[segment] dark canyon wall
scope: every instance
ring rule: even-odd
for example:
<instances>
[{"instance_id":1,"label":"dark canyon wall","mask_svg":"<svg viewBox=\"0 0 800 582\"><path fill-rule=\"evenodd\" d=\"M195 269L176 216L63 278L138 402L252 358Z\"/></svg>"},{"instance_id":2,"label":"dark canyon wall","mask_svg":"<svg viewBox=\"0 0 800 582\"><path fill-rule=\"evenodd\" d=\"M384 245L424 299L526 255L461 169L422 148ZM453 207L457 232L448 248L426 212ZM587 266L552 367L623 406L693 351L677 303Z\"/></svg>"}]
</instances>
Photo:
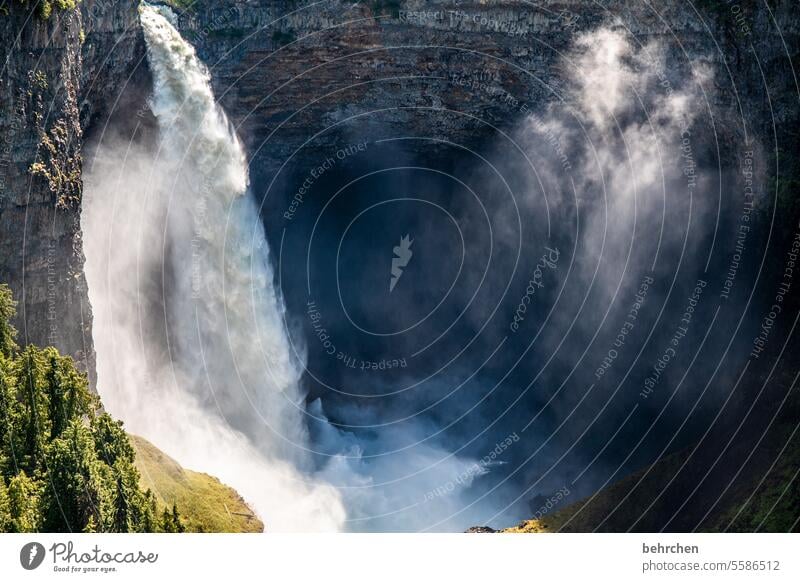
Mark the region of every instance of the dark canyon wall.
<instances>
[{"instance_id":1,"label":"dark canyon wall","mask_svg":"<svg viewBox=\"0 0 800 582\"><path fill-rule=\"evenodd\" d=\"M545 103L562 97L566 72L561 61L579 34L604 24L627 29L642 46L655 39L667 46L670 82L678 86L691 61L706 62L717 72L709 99L718 123L715 129L724 145L738 142L744 134L743 120L753 126L746 128L771 146L773 117L779 124L797 116L797 82L786 53L796 56L800 26L791 2L745 2L732 3L708 2L548 1L533 3L516 0L464 1L286 2L271 0L200 0L180 14L180 25L211 69L216 93L241 130L251 153L264 158L254 165L275 167L319 130L355 115L374 139L383 135L426 135L471 145L500 129L513 125L525 112L541 110ZM342 137L334 128L306 145L300 156L317 156Z\"/></svg>"}]
</instances>

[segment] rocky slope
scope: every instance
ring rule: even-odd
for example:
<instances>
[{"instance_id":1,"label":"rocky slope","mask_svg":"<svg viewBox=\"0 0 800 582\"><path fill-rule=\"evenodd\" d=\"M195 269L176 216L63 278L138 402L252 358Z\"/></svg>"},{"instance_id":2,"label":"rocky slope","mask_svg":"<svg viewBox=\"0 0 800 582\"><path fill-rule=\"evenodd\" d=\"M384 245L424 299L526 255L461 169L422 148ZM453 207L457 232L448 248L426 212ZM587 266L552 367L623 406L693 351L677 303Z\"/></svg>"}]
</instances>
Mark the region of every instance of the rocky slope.
<instances>
[{"instance_id":1,"label":"rocky slope","mask_svg":"<svg viewBox=\"0 0 800 582\"><path fill-rule=\"evenodd\" d=\"M782 414L771 428L754 439L735 439L724 453L715 457L695 445L673 453L562 509L553 503L551 511L542 506L536 517L502 530L479 526L470 528L466 533L553 533L694 531L705 532L800 532L800 482L797 478L800 461L800 441L797 437L797 416L800 412L800 400L795 389Z\"/></svg>"},{"instance_id":2,"label":"rocky slope","mask_svg":"<svg viewBox=\"0 0 800 582\"><path fill-rule=\"evenodd\" d=\"M800 393L793 359L790 354L784 361L779 357L775 368L750 380L763 390L744 416L732 413L710 428L702 439L683 449L665 454L653 463L623 478L617 478L581 500L543 504L534 517L502 531L507 533L602 532L688 532L796 532L800 530L800 431L797 420L800 415ZM799 349L796 336L787 346L787 355ZM473 533L494 532L486 528L472 528ZM798 297L793 300L795 310L800 302Z\"/></svg>"},{"instance_id":3,"label":"rocky slope","mask_svg":"<svg viewBox=\"0 0 800 582\"><path fill-rule=\"evenodd\" d=\"M741 444L735 445L725 459L732 471L742 469L736 476L728 475L730 487L720 497L692 497L700 479L705 475L710 464L704 454L693 459L693 447L677 452L562 510L526 521L502 531L508 533L565 533L638 531L643 532L674 531L729 532L797 532L800 512L800 482L796 479L800 456L798 439L790 437L793 426L785 423L779 433L753 449ZM747 459L744 465L736 459Z\"/></svg>"}]
</instances>

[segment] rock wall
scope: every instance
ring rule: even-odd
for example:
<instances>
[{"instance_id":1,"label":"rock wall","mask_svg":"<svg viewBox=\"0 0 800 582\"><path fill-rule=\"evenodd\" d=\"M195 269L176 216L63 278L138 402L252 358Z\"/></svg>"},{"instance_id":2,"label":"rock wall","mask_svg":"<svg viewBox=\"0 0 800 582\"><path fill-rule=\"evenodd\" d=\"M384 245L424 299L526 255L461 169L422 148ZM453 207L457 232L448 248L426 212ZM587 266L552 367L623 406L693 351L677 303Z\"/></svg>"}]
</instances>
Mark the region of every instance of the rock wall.
<instances>
[{"instance_id":1,"label":"rock wall","mask_svg":"<svg viewBox=\"0 0 800 582\"><path fill-rule=\"evenodd\" d=\"M344 121L353 115L370 136L426 135L468 145L512 124L524 113L537 110L552 99L560 99L566 75L561 59L578 34L604 24L626 28L642 45L657 38L667 47L670 79L677 83L694 59L705 60L717 73L709 95L718 125L714 130L722 143L721 158L725 162L725 146L740 142L746 122L759 135L771 140L773 114L778 123L797 116L797 86L787 54L797 56L800 25L791 1L743 1L730 3L706 2L680 2L547 0L535 3L518 0L401 0L316 2L267 0L199 0L180 15L180 28L192 39L211 70L217 94L238 125L258 168L275 168L302 146L298 159L313 158L343 138ZM310 144L305 141L322 131Z\"/></svg>"},{"instance_id":2,"label":"rock wall","mask_svg":"<svg viewBox=\"0 0 800 582\"><path fill-rule=\"evenodd\" d=\"M696 2L697 13L686 3L546 0L535 4L518 0L395 0L310 2L306 0L199 0L179 13L179 24L210 68L216 93L238 127L256 167L268 174L294 155L293 164L301 167L348 138L348 118L358 119L359 130L374 139L384 136L423 135L466 145L477 143L559 96L565 77L561 57L579 33L604 23L628 28L641 43L658 37L668 47L673 77L684 74L691 58L709 59L717 74L710 98L715 108L721 159L726 160L740 142L745 126L772 151L784 149L781 128L797 126L796 79L786 55L798 56L799 17L790 0L730 3ZM0 281L9 282L18 298L20 341L56 345L93 373L90 305L87 299L80 228L82 145L87 131L103 131L109 114L119 109L117 98L129 82L142 86L144 49L134 0L83 0L77 10L55 13L44 23L18 2L8 2L0 20L3 71L0 77ZM425 155L436 154L428 144Z\"/></svg>"},{"instance_id":3,"label":"rock wall","mask_svg":"<svg viewBox=\"0 0 800 582\"><path fill-rule=\"evenodd\" d=\"M80 227L84 133L89 125L103 120L124 84L133 66L144 54L135 1L85 0L75 10L55 11L47 21L40 19L30 7L17 2L5 3L6 14L0 15L0 45L3 66L0 83L0 281L10 284L19 303L16 325L20 332L19 342L52 345L73 357L94 378L94 355L91 332L91 315L83 269L84 264Z\"/></svg>"}]
</instances>

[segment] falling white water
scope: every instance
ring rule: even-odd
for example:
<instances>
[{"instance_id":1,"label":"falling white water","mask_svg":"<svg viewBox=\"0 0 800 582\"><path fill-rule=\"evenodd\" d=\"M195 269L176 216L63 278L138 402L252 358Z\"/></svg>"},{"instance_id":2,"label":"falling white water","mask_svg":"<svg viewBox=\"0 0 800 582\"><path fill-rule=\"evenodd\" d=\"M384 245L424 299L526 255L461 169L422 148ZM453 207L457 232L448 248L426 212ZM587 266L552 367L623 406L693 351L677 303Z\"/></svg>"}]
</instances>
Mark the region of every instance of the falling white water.
<instances>
[{"instance_id":1,"label":"falling white water","mask_svg":"<svg viewBox=\"0 0 800 582\"><path fill-rule=\"evenodd\" d=\"M142 6L141 17L154 84L151 108L160 125L157 154L130 142L102 148L88 174L83 219L90 297L94 311L94 338L97 349L98 389L108 410L124 420L128 429L149 439L188 467L215 475L241 493L265 522L268 531L313 531L341 529L346 515L337 490L308 477L309 457L302 394L298 384L300 365L294 360L283 321L283 305L274 286L264 234L254 202L247 193L248 179L245 153L211 91L208 72L169 21L169 9Z\"/></svg>"}]
</instances>

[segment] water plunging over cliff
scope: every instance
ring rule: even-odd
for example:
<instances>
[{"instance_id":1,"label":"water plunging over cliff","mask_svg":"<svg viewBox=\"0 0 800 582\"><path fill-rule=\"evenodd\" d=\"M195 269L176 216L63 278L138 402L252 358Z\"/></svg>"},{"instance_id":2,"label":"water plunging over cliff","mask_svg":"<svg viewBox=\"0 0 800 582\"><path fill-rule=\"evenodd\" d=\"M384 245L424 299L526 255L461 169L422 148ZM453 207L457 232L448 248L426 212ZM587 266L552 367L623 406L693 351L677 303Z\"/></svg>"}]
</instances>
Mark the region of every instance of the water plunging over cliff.
<instances>
[{"instance_id":1,"label":"water plunging over cliff","mask_svg":"<svg viewBox=\"0 0 800 582\"><path fill-rule=\"evenodd\" d=\"M125 421L129 430L149 438L188 466L206 471L235 487L264 519L268 530L339 530L345 515L337 491L303 476L310 466L303 399L298 383L301 367L295 359L283 321L283 308L268 261L268 249L256 207L248 191L248 171L242 147L211 91L208 72L171 23L169 10L145 5L140 12L155 86L150 106L159 123L158 151L146 152L132 144L101 153L89 173L84 221L90 294L96 317L99 389L109 409ZM156 314L167 331L162 342L151 336L149 320Z\"/></svg>"},{"instance_id":2,"label":"water plunging over cliff","mask_svg":"<svg viewBox=\"0 0 800 582\"><path fill-rule=\"evenodd\" d=\"M306 354L303 345L294 345L284 323L285 307L274 281L264 229L248 186L248 168L243 148L214 97L206 69L171 23L171 11L144 5L141 15L154 87L150 105L158 123L159 136L155 148L104 136L87 176L87 193L83 216L90 297L95 313L94 337L98 356L98 387L109 410L125 421L128 429L147 438L189 468L207 471L238 490L263 518L267 531L464 529L479 519L474 512L489 512L490 498L465 510L460 492L435 498L429 493L451 482L467 488L475 475L484 472L474 461L457 455L428 440L429 426L413 417L401 425L363 435L342 431L327 423L319 400L307 409L300 379ZM312 443L308 427L313 417L317 431ZM380 418L367 417L363 424L378 425Z\"/></svg>"}]
</instances>

